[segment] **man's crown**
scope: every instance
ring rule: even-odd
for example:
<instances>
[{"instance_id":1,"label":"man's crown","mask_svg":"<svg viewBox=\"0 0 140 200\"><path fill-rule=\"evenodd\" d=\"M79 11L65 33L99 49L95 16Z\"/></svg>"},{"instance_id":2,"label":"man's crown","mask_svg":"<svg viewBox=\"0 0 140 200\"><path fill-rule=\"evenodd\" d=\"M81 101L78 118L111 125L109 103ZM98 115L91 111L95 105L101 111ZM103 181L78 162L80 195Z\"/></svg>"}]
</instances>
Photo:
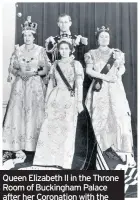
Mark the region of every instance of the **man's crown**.
<instances>
[{"instance_id":1,"label":"man's crown","mask_svg":"<svg viewBox=\"0 0 140 200\"><path fill-rule=\"evenodd\" d=\"M105 32L109 32L109 28L107 26L107 28L104 26L103 26L100 28L97 27L97 32L96 30L95 35L99 34L97 33Z\"/></svg>"},{"instance_id":2,"label":"man's crown","mask_svg":"<svg viewBox=\"0 0 140 200\"><path fill-rule=\"evenodd\" d=\"M31 16L28 16L26 22L25 20L24 24L21 24L22 29L22 33L24 33L24 31L29 30L30 30L34 33L36 33L37 27L37 23L31 22Z\"/></svg>"}]
</instances>

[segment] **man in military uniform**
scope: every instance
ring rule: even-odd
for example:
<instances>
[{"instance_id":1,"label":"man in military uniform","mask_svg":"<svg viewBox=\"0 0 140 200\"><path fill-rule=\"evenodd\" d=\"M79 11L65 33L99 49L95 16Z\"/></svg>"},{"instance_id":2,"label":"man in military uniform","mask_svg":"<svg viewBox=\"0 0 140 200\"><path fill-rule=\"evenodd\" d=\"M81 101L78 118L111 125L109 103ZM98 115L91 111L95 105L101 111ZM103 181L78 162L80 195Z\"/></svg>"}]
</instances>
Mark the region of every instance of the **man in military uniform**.
<instances>
[{"instance_id":1,"label":"man in military uniform","mask_svg":"<svg viewBox=\"0 0 140 200\"><path fill-rule=\"evenodd\" d=\"M78 48L76 47L81 47L87 45L88 43L87 38L83 37L80 35L72 35L70 30L71 24L72 26L72 21L70 16L66 14L61 14L58 19L58 24L57 22L59 29L60 27L60 35L54 36L56 37L50 36L50 37L46 39L46 45L45 43L46 49L46 51L51 61L53 62L57 59L59 59L59 56L57 48L57 43L58 43L60 39L64 38L68 38L72 40L73 50L73 55L77 58L75 59L80 61L85 60L81 57L84 55L80 55L80 50L78 54Z\"/></svg>"}]
</instances>

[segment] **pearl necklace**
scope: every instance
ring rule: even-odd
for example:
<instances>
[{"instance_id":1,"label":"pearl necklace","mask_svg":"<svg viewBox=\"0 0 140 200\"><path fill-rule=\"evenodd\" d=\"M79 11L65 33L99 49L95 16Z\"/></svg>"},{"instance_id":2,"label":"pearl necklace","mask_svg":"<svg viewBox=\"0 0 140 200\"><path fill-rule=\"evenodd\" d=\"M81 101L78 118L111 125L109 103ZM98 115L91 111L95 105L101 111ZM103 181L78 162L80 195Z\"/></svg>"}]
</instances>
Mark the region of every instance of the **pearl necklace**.
<instances>
[{"instance_id":1,"label":"pearl necklace","mask_svg":"<svg viewBox=\"0 0 140 200\"><path fill-rule=\"evenodd\" d=\"M99 50L101 54L108 55L110 51L110 50L109 46L106 50L102 50L99 46L98 50Z\"/></svg>"},{"instance_id":2,"label":"pearl necklace","mask_svg":"<svg viewBox=\"0 0 140 200\"><path fill-rule=\"evenodd\" d=\"M33 47L29 49L26 48L26 45L25 47L25 51L29 52L33 50L35 47L34 43L33 46Z\"/></svg>"},{"instance_id":3,"label":"pearl necklace","mask_svg":"<svg viewBox=\"0 0 140 200\"><path fill-rule=\"evenodd\" d=\"M68 57L69 58L62 60L64 59L59 60L60 63L69 63L73 60L74 60L72 56Z\"/></svg>"},{"instance_id":4,"label":"pearl necklace","mask_svg":"<svg viewBox=\"0 0 140 200\"><path fill-rule=\"evenodd\" d=\"M96 56L98 60L104 60L106 62L108 60L110 53L110 48L108 48L105 50L104 51L99 48L94 52L96 52Z\"/></svg>"}]
</instances>

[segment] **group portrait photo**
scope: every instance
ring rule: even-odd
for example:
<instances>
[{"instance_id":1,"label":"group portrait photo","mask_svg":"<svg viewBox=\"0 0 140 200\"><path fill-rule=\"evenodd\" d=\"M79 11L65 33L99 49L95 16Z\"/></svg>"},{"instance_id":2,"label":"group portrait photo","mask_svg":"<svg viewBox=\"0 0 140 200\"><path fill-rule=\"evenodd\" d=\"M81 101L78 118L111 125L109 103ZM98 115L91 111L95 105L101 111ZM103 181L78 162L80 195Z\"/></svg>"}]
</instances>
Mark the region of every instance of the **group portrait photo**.
<instances>
[{"instance_id":1,"label":"group portrait photo","mask_svg":"<svg viewBox=\"0 0 140 200\"><path fill-rule=\"evenodd\" d=\"M53 2L19 2L4 6L3 15L4 22L3 29L3 120L2 147L3 169L10 170L124 170L125 176L125 197L137 197L137 87L137 3L111 3L83 2L79 3Z\"/></svg>"}]
</instances>

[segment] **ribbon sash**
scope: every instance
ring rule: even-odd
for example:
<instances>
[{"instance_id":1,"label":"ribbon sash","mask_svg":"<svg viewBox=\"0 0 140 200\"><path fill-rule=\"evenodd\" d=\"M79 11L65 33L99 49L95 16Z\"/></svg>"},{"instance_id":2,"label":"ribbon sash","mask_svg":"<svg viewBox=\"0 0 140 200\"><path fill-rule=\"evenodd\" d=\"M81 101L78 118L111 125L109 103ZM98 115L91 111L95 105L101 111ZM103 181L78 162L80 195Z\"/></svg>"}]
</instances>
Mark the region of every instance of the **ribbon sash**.
<instances>
[{"instance_id":1,"label":"ribbon sash","mask_svg":"<svg viewBox=\"0 0 140 200\"><path fill-rule=\"evenodd\" d=\"M56 68L63 81L67 87L70 92L71 96L74 97L75 95L75 80L73 86L72 88L71 86L64 75L59 66L57 62Z\"/></svg>"},{"instance_id":2,"label":"ribbon sash","mask_svg":"<svg viewBox=\"0 0 140 200\"><path fill-rule=\"evenodd\" d=\"M112 67L114 63L115 59L113 57L113 52L110 57L104 67L101 71L100 73L103 74L107 74ZM100 92L99 91L101 90L102 86L103 80L102 80L98 78L94 78L95 80L94 84L93 85L92 91Z\"/></svg>"}]
</instances>

